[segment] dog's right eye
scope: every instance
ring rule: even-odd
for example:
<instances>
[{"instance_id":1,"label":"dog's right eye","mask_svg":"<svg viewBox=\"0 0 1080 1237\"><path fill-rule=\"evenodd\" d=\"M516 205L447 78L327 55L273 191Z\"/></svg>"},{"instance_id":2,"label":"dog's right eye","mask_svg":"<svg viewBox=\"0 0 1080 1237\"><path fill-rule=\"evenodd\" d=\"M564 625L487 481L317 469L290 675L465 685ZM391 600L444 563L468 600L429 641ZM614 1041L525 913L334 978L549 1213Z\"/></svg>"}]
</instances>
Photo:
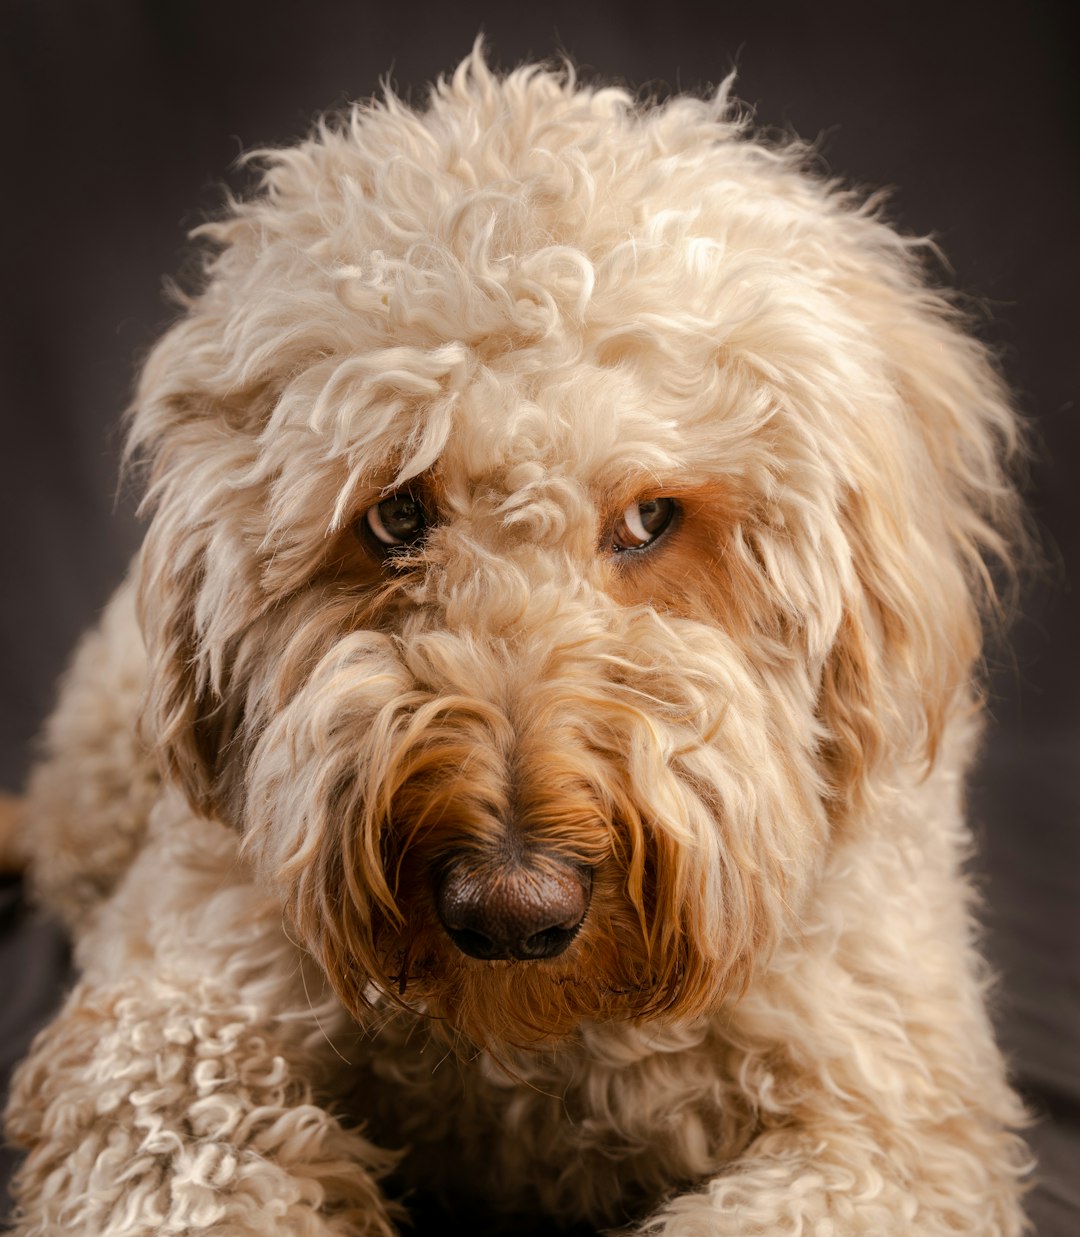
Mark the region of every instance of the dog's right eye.
<instances>
[{"instance_id":1,"label":"dog's right eye","mask_svg":"<svg viewBox=\"0 0 1080 1237\"><path fill-rule=\"evenodd\" d=\"M662 496L638 501L629 505L615 525L611 549L617 553L647 549L666 532L675 520L679 512L679 506L675 499Z\"/></svg>"},{"instance_id":2,"label":"dog's right eye","mask_svg":"<svg viewBox=\"0 0 1080 1237\"><path fill-rule=\"evenodd\" d=\"M419 539L427 529L427 515L421 502L412 493L404 492L393 495L370 507L357 523L358 531L363 534L378 547L389 550L409 545Z\"/></svg>"}]
</instances>

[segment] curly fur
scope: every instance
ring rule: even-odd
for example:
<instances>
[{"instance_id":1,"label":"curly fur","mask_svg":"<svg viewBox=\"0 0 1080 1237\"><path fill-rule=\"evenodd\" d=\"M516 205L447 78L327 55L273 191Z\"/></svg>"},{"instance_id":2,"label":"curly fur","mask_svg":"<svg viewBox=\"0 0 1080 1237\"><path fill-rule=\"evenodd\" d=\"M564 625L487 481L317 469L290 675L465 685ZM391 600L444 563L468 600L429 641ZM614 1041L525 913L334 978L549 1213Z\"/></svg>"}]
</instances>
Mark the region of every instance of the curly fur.
<instances>
[{"instance_id":1,"label":"curly fur","mask_svg":"<svg viewBox=\"0 0 1080 1237\"><path fill-rule=\"evenodd\" d=\"M19 1072L7 1122L30 1153L17 1181L19 1234L390 1233L397 1213L378 1186L400 1152L396 1181L456 1203L658 1234L1018 1234L1025 1151L1013 1131L1023 1120L989 1030L963 860L962 782L979 734L977 671L993 561L1007 565L1020 520L1005 465L1017 446L1016 422L986 353L922 272L923 247L893 232L874 207L812 174L800 149L756 139L727 95L649 105L535 66L497 78L476 52L415 111L391 96L323 124L299 147L262 153L261 189L203 229L205 281L142 369L129 450L146 461L149 526L135 574L75 661L30 792L37 887L76 930L82 982ZM509 834L547 863L586 865L594 874L591 908L571 948L546 962L480 962L458 951L436 918L430 875L444 856L470 850L495 864ZM434 516L425 539L382 561L355 534L364 511L407 486ZM679 522L648 552L614 554L611 530L630 503L675 496Z\"/></svg>"}]
</instances>

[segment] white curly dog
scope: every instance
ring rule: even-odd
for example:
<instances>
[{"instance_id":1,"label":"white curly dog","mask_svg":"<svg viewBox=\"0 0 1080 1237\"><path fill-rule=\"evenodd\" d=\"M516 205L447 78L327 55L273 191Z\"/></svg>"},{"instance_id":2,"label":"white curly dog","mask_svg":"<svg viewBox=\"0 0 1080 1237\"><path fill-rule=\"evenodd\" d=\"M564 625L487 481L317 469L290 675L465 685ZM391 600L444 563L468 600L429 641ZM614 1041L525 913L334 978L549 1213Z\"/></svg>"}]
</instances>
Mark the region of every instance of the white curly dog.
<instances>
[{"instance_id":1,"label":"white curly dog","mask_svg":"<svg viewBox=\"0 0 1080 1237\"><path fill-rule=\"evenodd\" d=\"M478 50L416 110L393 97L356 107L294 148L262 153L261 187L201 230L204 279L145 363L131 415L130 453L146 465L147 537L132 575L75 657L29 793L31 867L41 898L73 928L81 980L17 1073L8 1134L29 1150L16 1184L18 1234L388 1235L414 1196L515 1228L536 1217L673 1237L1018 1234L1026 1152L1015 1131L1024 1119L989 1030L964 859L963 780L981 729L977 676L993 562L1008 564L1022 524L1008 471L1016 421L984 349L922 271L926 246L896 235L876 208L815 175L802 149L756 138L726 92L650 105L536 65L496 76Z\"/></svg>"}]
</instances>

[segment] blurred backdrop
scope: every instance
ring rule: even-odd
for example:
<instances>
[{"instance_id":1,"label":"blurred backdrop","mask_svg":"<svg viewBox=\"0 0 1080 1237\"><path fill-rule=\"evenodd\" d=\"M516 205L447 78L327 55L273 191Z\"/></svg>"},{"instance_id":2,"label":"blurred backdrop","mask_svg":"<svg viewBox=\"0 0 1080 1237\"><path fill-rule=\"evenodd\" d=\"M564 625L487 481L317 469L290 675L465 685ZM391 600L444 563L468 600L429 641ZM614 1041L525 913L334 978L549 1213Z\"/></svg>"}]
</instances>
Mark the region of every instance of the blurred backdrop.
<instances>
[{"instance_id":1,"label":"blurred backdrop","mask_svg":"<svg viewBox=\"0 0 1080 1237\"><path fill-rule=\"evenodd\" d=\"M934 235L950 261L952 282L972 297L1032 429L1036 452L1028 486L1047 561L1031 581L1011 645L994 653L993 730L971 794L990 953L1001 979L995 1003L1004 1041L1039 1120L1030 1137L1042 1160L1032 1205L1040 1237L1074 1237L1080 1230L1080 713L1080 614L1070 588L1080 541L1080 427L1077 420L1080 132L1077 67L1065 31L1065 4L722 0L605 0L526 7L472 1L373 4L368 0L7 0L0 8L0 103L5 120L0 195L4 273L0 365L0 788L18 790L68 651L117 583L138 539L132 497L118 486L119 420L139 357L169 317L162 277L182 267L186 232L244 180L232 165L243 149L302 136L318 111L375 93L384 74L407 96L459 61L481 29L497 65L566 52L587 77L625 80L645 93L706 89L737 68L738 93L767 128L815 139L827 168L859 186L893 186L892 214L908 232ZM10 1062L56 994L63 947L23 909L15 880L4 888L0 974L11 995L0 1007L0 1067Z\"/></svg>"}]
</instances>

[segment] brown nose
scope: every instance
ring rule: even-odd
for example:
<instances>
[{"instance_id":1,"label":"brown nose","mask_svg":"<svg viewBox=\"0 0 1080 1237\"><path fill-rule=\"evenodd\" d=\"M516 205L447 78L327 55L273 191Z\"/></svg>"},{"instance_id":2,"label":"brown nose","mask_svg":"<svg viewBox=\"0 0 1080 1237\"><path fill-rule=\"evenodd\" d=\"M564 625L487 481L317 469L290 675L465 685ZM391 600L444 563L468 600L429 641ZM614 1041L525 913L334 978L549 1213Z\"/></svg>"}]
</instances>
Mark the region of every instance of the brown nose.
<instances>
[{"instance_id":1,"label":"brown nose","mask_svg":"<svg viewBox=\"0 0 1080 1237\"><path fill-rule=\"evenodd\" d=\"M457 860L445 873L436 890L436 908L441 923L454 944L469 957L486 960L501 959L533 960L556 957L566 950L584 921L590 900L592 880L590 870L549 860L494 865L468 857Z\"/></svg>"}]
</instances>

